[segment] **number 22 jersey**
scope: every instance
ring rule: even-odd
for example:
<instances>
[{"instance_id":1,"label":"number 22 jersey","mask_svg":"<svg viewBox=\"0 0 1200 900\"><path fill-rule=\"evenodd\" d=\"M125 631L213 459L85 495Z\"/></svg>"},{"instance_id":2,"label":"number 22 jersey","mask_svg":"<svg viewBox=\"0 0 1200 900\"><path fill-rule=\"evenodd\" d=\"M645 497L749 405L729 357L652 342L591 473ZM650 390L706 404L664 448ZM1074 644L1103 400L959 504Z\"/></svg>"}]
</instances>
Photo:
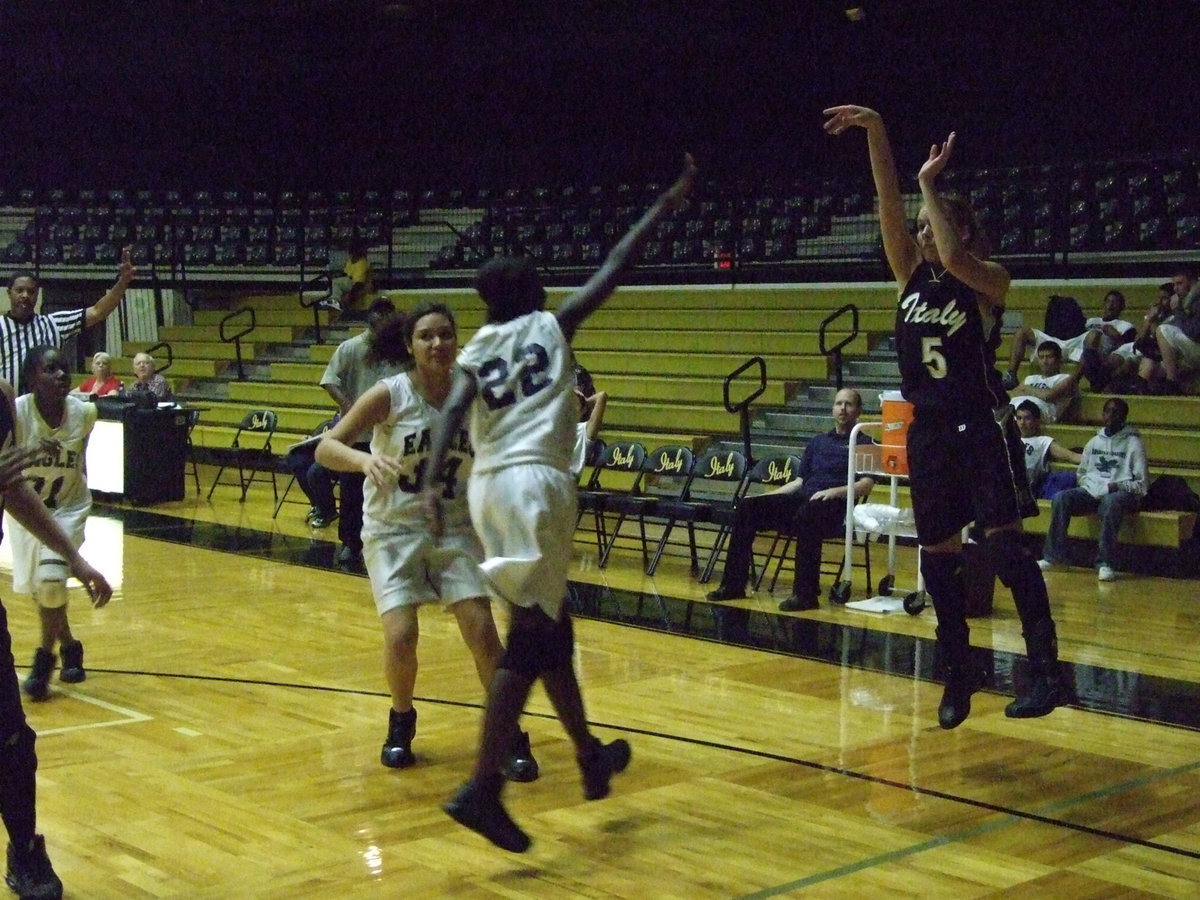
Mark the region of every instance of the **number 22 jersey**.
<instances>
[{"instance_id":1,"label":"number 22 jersey","mask_svg":"<svg viewBox=\"0 0 1200 900\"><path fill-rule=\"evenodd\" d=\"M580 407L574 393L574 354L554 314L539 310L505 322L484 324L458 355L458 365L475 379L478 391L471 413L471 439L476 452L474 471L481 474L514 465L537 463L570 472Z\"/></svg>"},{"instance_id":2,"label":"number 22 jersey","mask_svg":"<svg viewBox=\"0 0 1200 900\"><path fill-rule=\"evenodd\" d=\"M962 420L991 414L991 410L1008 402L995 366L995 352L999 341L1001 317L998 309L986 324L976 291L944 270L939 276L930 263L923 261L917 268L900 294L897 309L895 333L903 396L913 405L917 417Z\"/></svg>"}]
</instances>

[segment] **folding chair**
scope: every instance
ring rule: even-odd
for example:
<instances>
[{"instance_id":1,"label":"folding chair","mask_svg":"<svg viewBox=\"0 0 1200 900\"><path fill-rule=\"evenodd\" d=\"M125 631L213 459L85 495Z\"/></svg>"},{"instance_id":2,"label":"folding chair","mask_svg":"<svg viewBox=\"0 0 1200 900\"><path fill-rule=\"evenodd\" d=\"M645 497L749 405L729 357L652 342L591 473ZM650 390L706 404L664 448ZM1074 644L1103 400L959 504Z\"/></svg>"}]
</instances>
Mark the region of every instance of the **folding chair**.
<instances>
[{"instance_id":1,"label":"folding chair","mask_svg":"<svg viewBox=\"0 0 1200 900\"><path fill-rule=\"evenodd\" d=\"M746 474L745 482L736 498L738 502L749 496L763 493L782 486L793 480L799 475L800 457L792 454L776 454L761 459L754 463ZM718 522L720 526L706 565L700 579L701 583L707 583L711 578L717 561L730 535L736 506L732 506L722 513Z\"/></svg>"},{"instance_id":2,"label":"folding chair","mask_svg":"<svg viewBox=\"0 0 1200 900\"><path fill-rule=\"evenodd\" d=\"M646 533L646 518L658 515L656 506L661 500L681 498L688 487L694 468L695 458L691 449L680 445L664 445L645 455L634 489L627 493L607 496L604 501L604 512L617 512L617 520L599 561L599 567L604 568L624 523L631 516L637 515L644 567L650 569L650 556Z\"/></svg>"},{"instance_id":3,"label":"folding chair","mask_svg":"<svg viewBox=\"0 0 1200 900\"><path fill-rule=\"evenodd\" d=\"M647 571L648 576L654 574L675 524L680 521L687 524L692 573L699 573L699 566L695 530L696 523L717 523L724 529L732 519L732 510L747 486L745 457L739 450L709 449L694 466L693 475L680 498L660 500L654 512L666 520L664 530Z\"/></svg>"},{"instance_id":4,"label":"folding chair","mask_svg":"<svg viewBox=\"0 0 1200 900\"><path fill-rule=\"evenodd\" d=\"M757 590L770 564L770 560L782 536L783 542L775 562L775 569L767 591L773 592L794 538L792 534L777 533L767 559L757 577L755 584ZM846 560L845 541L844 532L840 531L837 535L822 540L823 546L835 542L842 552L835 563L822 559L821 575L840 575L844 570ZM869 535L862 534L861 539L864 559L862 563L851 562L851 568L865 568L867 594L872 594L872 584ZM856 504L864 502L867 497L856 499ZM829 599L834 599L832 588Z\"/></svg>"},{"instance_id":5,"label":"folding chair","mask_svg":"<svg viewBox=\"0 0 1200 900\"><path fill-rule=\"evenodd\" d=\"M311 431L307 439L289 448L286 455L290 456L294 453L307 453L310 457L315 450L316 439L331 429L339 417L335 416L322 422ZM294 471L276 505L272 518L276 519L290 491L298 479Z\"/></svg>"},{"instance_id":6,"label":"folding chair","mask_svg":"<svg viewBox=\"0 0 1200 900\"><path fill-rule=\"evenodd\" d=\"M196 409L185 409L185 416L185 461L184 478L188 473L189 469L193 477L196 488L197 495L200 495L200 484L198 474L198 467L195 459L192 438L192 433L200 417L200 411Z\"/></svg>"},{"instance_id":7,"label":"folding chair","mask_svg":"<svg viewBox=\"0 0 1200 900\"><path fill-rule=\"evenodd\" d=\"M221 476L226 469L236 465L238 470L238 485L241 490L240 502L244 502L250 485L256 481L265 482L269 479L272 485L274 499L279 500L272 453L271 441L277 426L277 414L271 409L256 409L247 413L241 421L229 448L214 450L214 454L222 461L207 497L209 500L218 484L233 484L233 482L221 482ZM243 434L255 435L255 443L261 438L261 445L242 447Z\"/></svg>"},{"instance_id":8,"label":"folding chair","mask_svg":"<svg viewBox=\"0 0 1200 900\"><path fill-rule=\"evenodd\" d=\"M637 441L620 441L604 447L593 464L592 472L585 487L578 490L578 501L577 528L586 513L592 513L598 560L603 556L607 540L606 522L604 517L606 501L612 495L639 490L642 474L642 468L646 453L645 447ZM632 483L622 484L631 478Z\"/></svg>"}]
</instances>

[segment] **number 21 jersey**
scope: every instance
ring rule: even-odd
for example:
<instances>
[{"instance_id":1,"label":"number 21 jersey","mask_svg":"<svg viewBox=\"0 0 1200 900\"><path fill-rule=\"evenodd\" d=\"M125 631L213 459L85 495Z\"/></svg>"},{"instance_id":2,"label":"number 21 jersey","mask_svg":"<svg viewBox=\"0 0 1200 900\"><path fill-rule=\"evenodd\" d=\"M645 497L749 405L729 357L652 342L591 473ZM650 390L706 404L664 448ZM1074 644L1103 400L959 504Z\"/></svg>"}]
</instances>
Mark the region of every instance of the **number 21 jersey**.
<instances>
[{"instance_id":1,"label":"number 21 jersey","mask_svg":"<svg viewBox=\"0 0 1200 900\"><path fill-rule=\"evenodd\" d=\"M25 467L24 474L46 506L50 510L91 504L91 495L86 483L84 454L87 440L97 420L97 408L92 404L67 396L63 421L55 428L46 423L37 408L34 394L25 394L16 399L17 439L22 446L35 446L47 441L44 451Z\"/></svg>"}]
</instances>

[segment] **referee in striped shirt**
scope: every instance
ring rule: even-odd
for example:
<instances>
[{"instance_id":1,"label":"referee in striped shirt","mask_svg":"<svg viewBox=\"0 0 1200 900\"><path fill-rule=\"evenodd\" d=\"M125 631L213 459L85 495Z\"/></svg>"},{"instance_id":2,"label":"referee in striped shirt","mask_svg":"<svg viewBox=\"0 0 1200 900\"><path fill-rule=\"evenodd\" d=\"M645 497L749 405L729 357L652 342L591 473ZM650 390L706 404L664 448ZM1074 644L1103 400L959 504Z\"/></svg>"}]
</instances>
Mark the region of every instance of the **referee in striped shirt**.
<instances>
[{"instance_id":1,"label":"referee in striped shirt","mask_svg":"<svg viewBox=\"0 0 1200 900\"><path fill-rule=\"evenodd\" d=\"M84 309L73 309L41 314L35 312L39 289L37 278L29 272L17 272L8 283L9 311L0 317L0 376L16 387L19 394L24 392L19 382L22 365L28 351L39 344L60 347L66 339L105 320L119 304L136 273L130 258L131 247L124 247L117 280L113 287L94 304Z\"/></svg>"}]
</instances>

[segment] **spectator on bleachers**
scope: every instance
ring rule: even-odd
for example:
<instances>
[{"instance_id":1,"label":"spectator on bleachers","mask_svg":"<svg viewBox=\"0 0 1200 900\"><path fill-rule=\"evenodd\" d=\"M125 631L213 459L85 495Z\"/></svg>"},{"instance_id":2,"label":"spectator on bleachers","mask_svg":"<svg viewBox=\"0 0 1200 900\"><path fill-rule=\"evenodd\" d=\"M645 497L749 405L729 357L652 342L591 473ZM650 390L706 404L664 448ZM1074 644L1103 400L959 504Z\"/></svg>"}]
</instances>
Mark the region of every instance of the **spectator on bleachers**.
<instances>
[{"instance_id":1,"label":"spectator on bleachers","mask_svg":"<svg viewBox=\"0 0 1200 900\"><path fill-rule=\"evenodd\" d=\"M1174 291L1171 301L1171 315L1176 314L1182 306L1185 300L1194 290L1200 278L1195 264L1186 264L1178 268L1172 279Z\"/></svg>"},{"instance_id":2,"label":"spectator on bleachers","mask_svg":"<svg viewBox=\"0 0 1200 900\"><path fill-rule=\"evenodd\" d=\"M1038 347L1035 359L1040 371L1025 378L1023 384L1009 392L1014 404L1024 401L1031 402L1039 408L1042 420L1047 424L1052 424L1062 419L1079 395L1078 374L1061 372L1062 360L1062 349L1058 343L1048 339Z\"/></svg>"},{"instance_id":3,"label":"spectator on bleachers","mask_svg":"<svg viewBox=\"0 0 1200 900\"><path fill-rule=\"evenodd\" d=\"M73 393L86 397L100 397L123 392L123 383L112 374L112 360L108 353L101 351L94 354L92 361L92 375L84 379L79 386Z\"/></svg>"},{"instance_id":4,"label":"spectator on bleachers","mask_svg":"<svg viewBox=\"0 0 1200 900\"><path fill-rule=\"evenodd\" d=\"M593 379L589 371L576 361L575 366L575 393L580 405L580 415L574 452L572 469L577 475L581 473L587 461L588 449L597 436L606 410L607 392L596 390Z\"/></svg>"},{"instance_id":5,"label":"spectator on bleachers","mask_svg":"<svg viewBox=\"0 0 1200 900\"><path fill-rule=\"evenodd\" d=\"M1021 326L1013 336L1009 368L1004 377L1004 388L1010 390L1018 384L1017 371L1028 350L1034 355L1046 341L1052 341L1061 347L1063 357L1072 362L1080 362L1085 350L1092 350L1101 359L1107 357L1119 346L1133 340L1136 330L1133 324L1120 318L1125 306L1125 297L1120 291L1114 290L1107 293L1104 299L1103 315L1087 318L1083 333L1066 339L1059 338L1028 326Z\"/></svg>"},{"instance_id":6,"label":"spectator on bleachers","mask_svg":"<svg viewBox=\"0 0 1200 900\"><path fill-rule=\"evenodd\" d=\"M805 448L797 477L773 492L743 499L736 508L723 576L719 587L706 596L711 601L723 601L744 597L750 570L754 537L759 530L781 530L791 535L795 542L794 590L778 607L785 612L818 609L821 544L824 539L837 536L845 528L849 435L862 414L862 400L858 391L845 387L836 394L832 410L834 426L830 432L814 436ZM853 490L856 499L868 495L875 483L873 476L863 475L856 479ZM859 434L858 444L871 443L869 436Z\"/></svg>"},{"instance_id":7,"label":"spectator on bleachers","mask_svg":"<svg viewBox=\"0 0 1200 900\"><path fill-rule=\"evenodd\" d=\"M1115 561L1119 532L1124 516L1137 512L1147 489L1147 459L1144 446L1136 430L1127 424L1129 405L1120 397L1111 397L1105 403L1102 414L1103 428L1085 445L1077 473L1077 487L1060 492L1052 501L1051 523L1045 539L1043 557L1037 564L1044 570L1065 562L1067 555L1067 539L1070 520L1075 515L1099 514L1100 528L1096 564L1099 580L1105 583L1116 579Z\"/></svg>"},{"instance_id":8,"label":"spectator on bleachers","mask_svg":"<svg viewBox=\"0 0 1200 900\"><path fill-rule=\"evenodd\" d=\"M1157 326L1155 333L1160 357L1159 362L1147 357L1140 362L1139 375L1148 384L1150 392L1163 395L1174 395L1183 393L1181 377L1200 370L1200 283L1196 280L1194 271L1189 271L1182 277L1178 276L1175 280L1177 291L1190 283L1186 295L1178 300L1178 307L1171 317Z\"/></svg>"},{"instance_id":9,"label":"spectator on bleachers","mask_svg":"<svg viewBox=\"0 0 1200 900\"><path fill-rule=\"evenodd\" d=\"M133 363L136 379L131 386L130 393L134 395L141 393L151 393L155 398L156 402L166 402L173 399L173 393L170 385L166 378L156 372L155 361L149 353L139 352L134 356Z\"/></svg>"},{"instance_id":10,"label":"spectator on bleachers","mask_svg":"<svg viewBox=\"0 0 1200 900\"><path fill-rule=\"evenodd\" d=\"M28 272L19 272L13 275L8 284L10 308L0 319L0 377L22 390L19 381L25 356L32 347L42 345L60 347L70 337L105 320L117 307L136 273L130 258L131 249L127 246L123 250L117 281L96 303L83 309L71 309L42 314L35 311L39 293L39 284L36 276Z\"/></svg>"},{"instance_id":11,"label":"spectator on bleachers","mask_svg":"<svg viewBox=\"0 0 1200 900\"><path fill-rule=\"evenodd\" d=\"M1102 390L1110 382L1136 376L1142 359L1147 358L1161 362L1161 354L1158 347L1156 333L1158 326L1173 316L1176 303L1174 283L1169 281L1159 285L1156 302L1147 312L1140 321L1133 341L1117 347L1111 355L1101 360L1101 368L1093 373L1089 380L1093 390Z\"/></svg>"},{"instance_id":12,"label":"spectator on bleachers","mask_svg":"<svg viewBox=\"0 0 1200 900\"><path fill-rule=\"evenodd\" d=\"M407 356L397 359L382 353L375 343L375 337L384 324L398 313L390 300L380 298L373 302L367 311L367 328L359 334L341 343L334 352L319 382L337 405L340 415L344 416L362 394L380 380L403 371L409 361ZM340 472L339 479L341 508L338 529L341 546L337 559L340 565L355 569L362 567L362 536L364 475L360 472ZM367 430L355 438L351 446L369 453L371 431Z\"/></svg>"},{"instance_id":13,"label":"spectator on bleachers","mask_svg":"<svg viewBox=\"0 0 1200 900\"><path fill-rule=\"evenodd\" d=\"M1031 399L1027 399L1016 405L1015 420L1024 446L1026 472L1029 485L1035 495L1044 499L1053 499L1043 491L1047 486L1047 480L1051 473L1050 462L1070 462L1078 465L1082 459L1081 454L1065 447L1052 437L1042 434L1042 409Z\"/></svg>"},{"instance_id":14,"label":"spectator on bleachers","mask_svg":"<svg viewBox=\"0 0 1200 900\"><path fill-rule=\"evenodd\" d=\"M576 475L580 474L587 463L589 448L598 436L605 412L608 394L604 391L596 391L587 397L581 397L581 417L577 427L576 442L573 455L572 470Z\"/></svg>"},{"instance_id":15,"label":"spectator on bleachers","mask_svg":"<svg viewBox=\"0 0 1200 900\"><path fill-rule=\"evenodd\" d=\"M596 393L593 377L590 372L576 360L574 368L576 387L576 393L582 401Z\"/></svg>"},{"instance_id":16,"label":"spectator on bleachers","mask_svg":"<svg viewBox=\"0 0 1200 900\"><path fill-rule=\"evenodd\" d=\"M374 290L373 273L368 257L368 245L364 239L356 236L350 242L348 249L348 258L345 264L342 275L333 280L330 297L320 303L323 308L333 310L342 316L354 318L361 315L363 310L375 297Z\"/></svg>"}]
</instances>

